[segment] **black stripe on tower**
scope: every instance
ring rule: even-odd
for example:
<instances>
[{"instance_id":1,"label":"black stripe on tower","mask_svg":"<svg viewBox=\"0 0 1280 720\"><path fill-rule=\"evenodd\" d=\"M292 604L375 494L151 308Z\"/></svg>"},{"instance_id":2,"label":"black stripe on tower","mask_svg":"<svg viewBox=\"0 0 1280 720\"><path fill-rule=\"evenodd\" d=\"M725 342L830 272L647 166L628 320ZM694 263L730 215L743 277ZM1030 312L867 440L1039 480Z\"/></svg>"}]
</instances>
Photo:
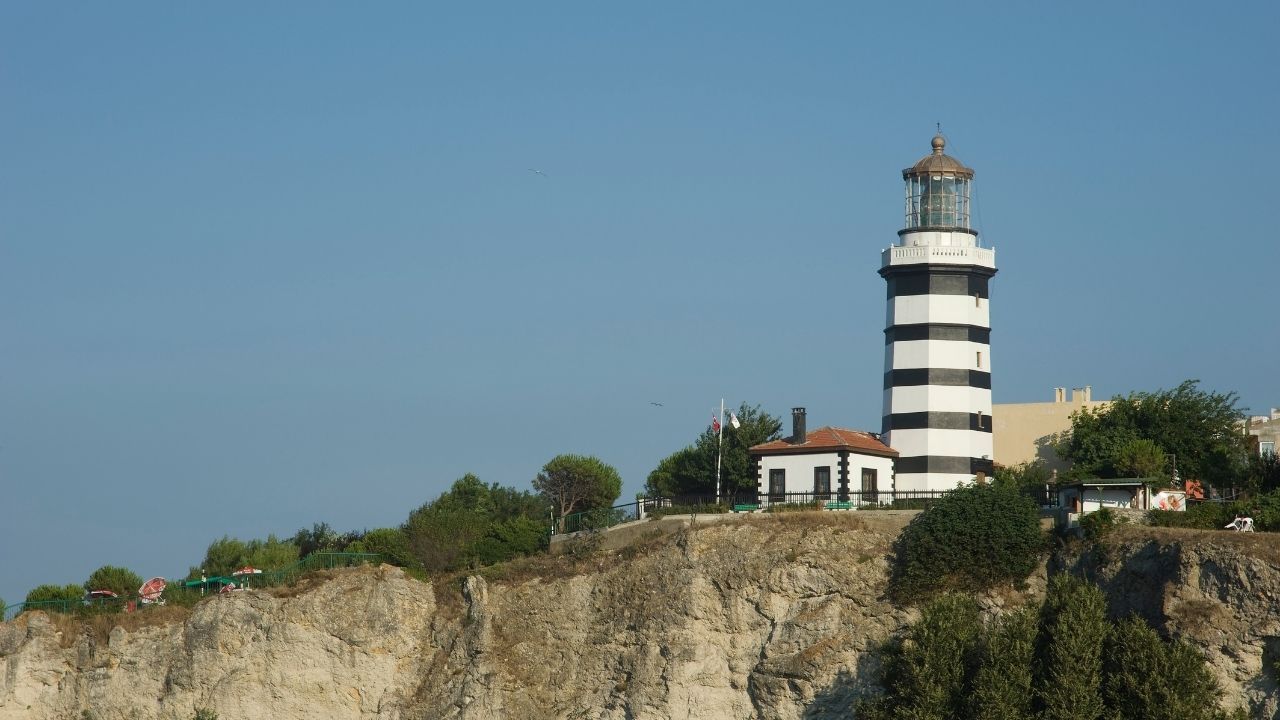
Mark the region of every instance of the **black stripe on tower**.
<instances>
[{"instance_id":1,"label":"black stripe on tower","mask_svg":"<svg viewBox=\"0 0 1280 720\"><path fill-rule=\"evenodd\" d=\"M938 368L913 368L892 370L884 374L883 389L898 387L928 385L970 387L981 389L991 389L991 377L990 372L960 369Z\"/></svg>"},{"instance_id":2,"label":"black stripe on tower","mask_svg":"<svg viewBox=\"0 0 1280 720\"><path fill-rule=\"evenodd\" d=\"M940 294L972 295L976 292L987 298L987 280L998 272L995 268L973 265L937 264L919 263L883 266L878 272L887 281L889 299L899 295Z\"/></svg>"},{"instance_id":3,"label":"black stripe on tower","mask_svg":"<svg viewBox=\"0 0 1280 720\"><path fill-rule=\"evenodd\" d=\"M933 473L962 474L976 475L979 471L989 476L993 474L993 461L989 459L957 456L915 456L899 458L895 464L895 474Z\"/></svg>"},{"instance_id":4,"label":"black stripe on tower","mask_svg":"<svg viewBox=\"0 0 1280 720\"><path fill-rule=\"evenodd\" d=\"M976 413L935 411L895 413L882 418L882 427L892 430L922 429L967 430L992 433L992 424L990 416Z\"/></svg>"},{"instance_id":5,"label":"black stripe on tower","mask_svg":"<svg viewBox=\"0 0 1280 720\"><path fill-rule=\"evenodd\" d=\"M885 330L885 343L889 344L898 341L935 340L952 341L965 341L986 344L990 343L990 329L985 327L962 324L938 323L895 324Z\"/></svg>"},{"instance_id":6,"label":"black stripe on tower","mask_svg":"<svg viewBox=\"0 0 1280 720\"><path fill-rule=\"evenodd\" d=\"M940 271L935 270L925 273L887 276L887 297L891 299L900 296L929 295L952 295L989 298L988 283L990 276L968 271Z\"/></svg>"}]
</instances>

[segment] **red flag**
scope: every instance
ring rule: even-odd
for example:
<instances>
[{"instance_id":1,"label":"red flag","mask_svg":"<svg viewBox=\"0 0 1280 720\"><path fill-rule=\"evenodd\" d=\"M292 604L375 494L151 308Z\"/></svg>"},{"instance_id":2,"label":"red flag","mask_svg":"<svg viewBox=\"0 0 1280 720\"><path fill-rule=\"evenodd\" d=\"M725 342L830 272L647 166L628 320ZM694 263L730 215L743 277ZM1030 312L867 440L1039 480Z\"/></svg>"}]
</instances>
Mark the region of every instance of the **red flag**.
<instances>
[{"instance_id":1,"label":"red flag","mask_svg":"<svg viewBox=\"0 0 1280 720\"><path fill-rule=\"evenodd\" d=\"M713 414L713 418L712 427L713 433L719 433L721 426L719 418Z\"/></svg>"}]
</instances>

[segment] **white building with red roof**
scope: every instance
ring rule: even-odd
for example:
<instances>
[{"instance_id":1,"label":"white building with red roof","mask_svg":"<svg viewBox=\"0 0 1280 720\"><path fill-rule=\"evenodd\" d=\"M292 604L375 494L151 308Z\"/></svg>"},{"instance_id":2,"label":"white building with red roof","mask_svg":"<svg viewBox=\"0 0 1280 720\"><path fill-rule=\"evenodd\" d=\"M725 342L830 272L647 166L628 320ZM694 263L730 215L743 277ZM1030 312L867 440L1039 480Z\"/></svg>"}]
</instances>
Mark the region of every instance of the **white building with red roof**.
<instances>
[{"instance_id":1,"label":"white building with red roof","mask_svg":"<svg viewBox=\"0 0 1280 720\"><path fill-rule=\"evenodd\" d=\"M892 491L894 466L898 453L883 442L878 435L863 431L827 426L806 432L806 412L804 408L792 408L793 429L790 437L753 446L748 450L756 468L758 496L761 503L804 502L879 502L878 493Z\"/></svg>"}]
</instances>

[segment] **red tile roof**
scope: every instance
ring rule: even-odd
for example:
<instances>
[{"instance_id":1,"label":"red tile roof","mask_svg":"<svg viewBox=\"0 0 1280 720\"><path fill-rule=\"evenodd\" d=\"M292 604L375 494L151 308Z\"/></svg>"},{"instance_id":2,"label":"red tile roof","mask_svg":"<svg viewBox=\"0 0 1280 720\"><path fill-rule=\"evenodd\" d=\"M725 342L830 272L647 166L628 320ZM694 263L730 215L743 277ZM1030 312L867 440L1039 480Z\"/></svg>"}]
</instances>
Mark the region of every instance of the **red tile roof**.
<instances>
[{"instance_id":1,"label":"red tile roof","mask_svg":"<svg viewBox=\"0 0 1280 720\"><path fill-rule=\"evenodd\" d=\"M893 457L898 456L898 452L884 444L877 436L867 432L826 426L807 433L806 442L799 444L793 444L787 439L776 440L751 447L748 452L753 455L771 455L825 451L846 449L861 453Z\"/></svg>"}]
</instances>

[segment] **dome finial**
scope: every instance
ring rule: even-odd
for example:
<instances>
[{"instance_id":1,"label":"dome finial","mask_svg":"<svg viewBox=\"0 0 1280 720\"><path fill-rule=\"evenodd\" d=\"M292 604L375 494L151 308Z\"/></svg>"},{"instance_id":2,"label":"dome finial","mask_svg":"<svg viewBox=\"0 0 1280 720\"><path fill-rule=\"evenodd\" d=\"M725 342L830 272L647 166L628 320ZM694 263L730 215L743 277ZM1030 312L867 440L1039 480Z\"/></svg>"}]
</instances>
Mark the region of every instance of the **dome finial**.
<instances>
[{"instance_id":1,"label":"dome finial","mask_svg":"<svg viewBox=\"0 0 1280 720\"><path fill-rule=\"evenodd\" d=\"M943 154L946 142L941 130L940 123L936 124L937 131L936 135L932 138L931 144L934 155L939 155Z\"/></svg>"}]
</instances>

